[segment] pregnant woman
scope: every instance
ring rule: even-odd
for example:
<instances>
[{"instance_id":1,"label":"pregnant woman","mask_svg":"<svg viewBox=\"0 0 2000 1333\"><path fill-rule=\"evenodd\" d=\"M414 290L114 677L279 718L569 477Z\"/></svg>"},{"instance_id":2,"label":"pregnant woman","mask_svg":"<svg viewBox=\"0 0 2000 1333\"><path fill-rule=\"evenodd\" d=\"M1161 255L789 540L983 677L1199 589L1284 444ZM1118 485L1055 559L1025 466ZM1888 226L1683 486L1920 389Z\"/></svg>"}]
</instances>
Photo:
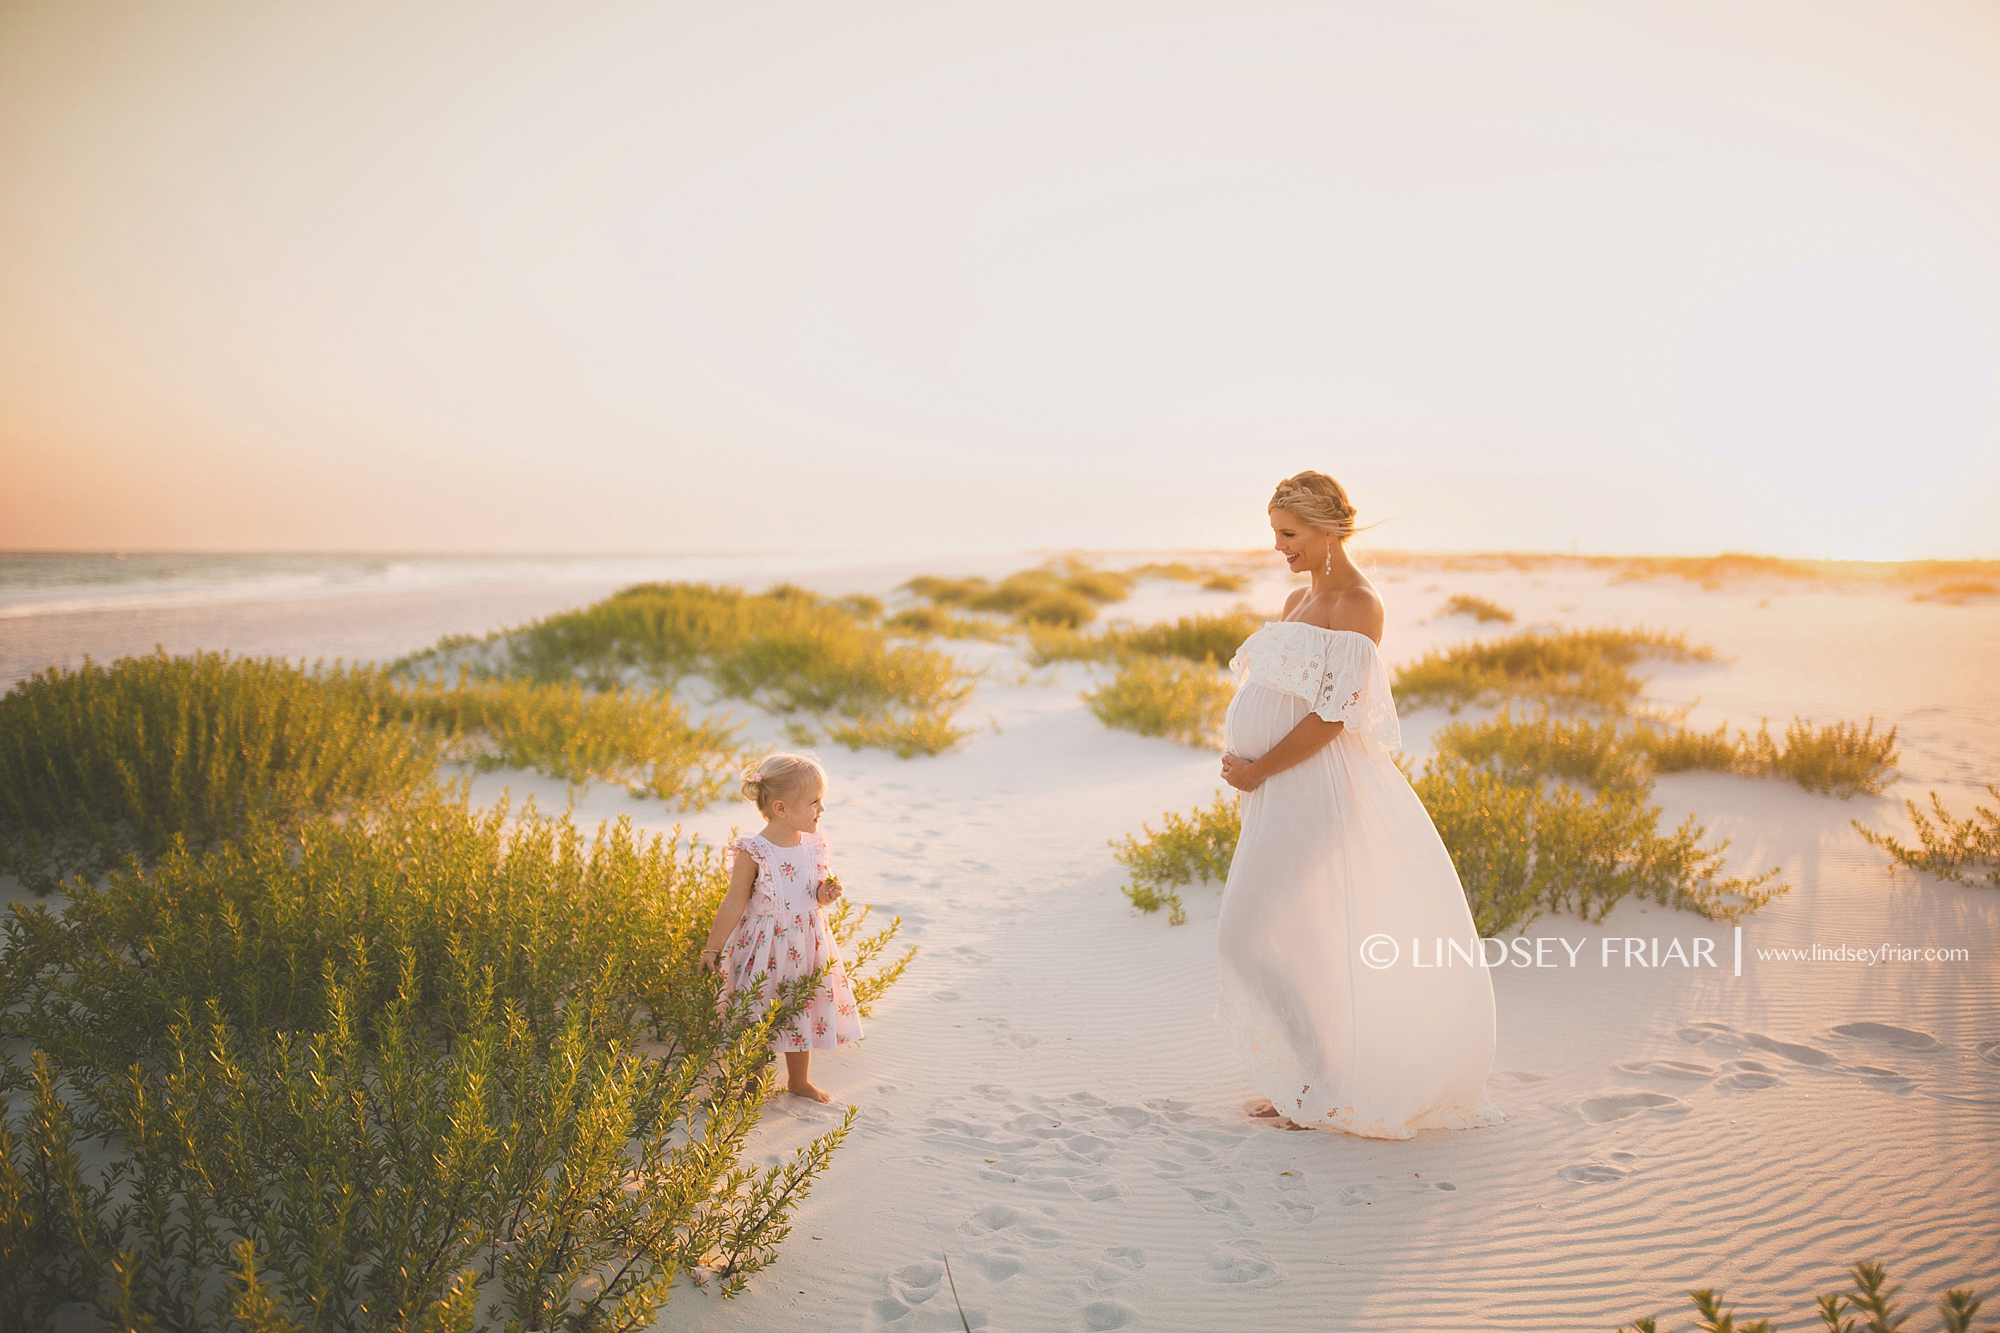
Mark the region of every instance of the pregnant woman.
<instances>
[{"instance_id":1,"label":"pregnant woman","mask_svg":"<svg viewBox=\"0 0 2000 1333\"><path fill-rule=\"evenodd\" d=\"M1374 1138L1409 1138L1418 1130L1491 1124L1501 1118L1484 1093L1495 1044L1494 1002L1489 975L1461 955L1477 950L1476 933L1455 868L1423 806L1391 756L1401 739L1387 673L1377 649L1384 625L1383 602L1344 549L1356 512L1335 479L1309 470L1280 483L1268 506L1276 547L1294 572L1310 572L1311 584L1291 593L1282 620L1267 623L1244 642L1231 664L1239 683L1227 716L1222 777L1241 792L1242 826L1217 926L1223 1015L1263 1097L1251 1114L1277 1117L1291 1127L1332 1129ZM1458 957L1432 942L1457 941Z\"/></svg>"}]
</instances>

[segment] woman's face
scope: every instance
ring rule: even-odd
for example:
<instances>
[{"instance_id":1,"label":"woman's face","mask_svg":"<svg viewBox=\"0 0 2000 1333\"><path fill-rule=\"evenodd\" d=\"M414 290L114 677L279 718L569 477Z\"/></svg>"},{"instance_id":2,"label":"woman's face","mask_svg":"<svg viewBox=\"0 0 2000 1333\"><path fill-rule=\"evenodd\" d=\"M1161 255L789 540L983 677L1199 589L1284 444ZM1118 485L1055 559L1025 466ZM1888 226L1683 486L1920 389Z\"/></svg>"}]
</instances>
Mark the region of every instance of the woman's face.
<instances>
[{"instance_id":1,"label":"woman's face","mask_svg":"<svg viewBox=\"0 0 2000 1333\"><path fill-rule=\"evenodd\" d=\"M1289 511L1284 509L1271 509L1268 515L1274 536L1274 549L1286 558L1288 568L1294 572L1310 569L1313 562L1307 551L1308 546L1323 546L1325 539L1308 527Z\"/></svg>"}]
</instances>

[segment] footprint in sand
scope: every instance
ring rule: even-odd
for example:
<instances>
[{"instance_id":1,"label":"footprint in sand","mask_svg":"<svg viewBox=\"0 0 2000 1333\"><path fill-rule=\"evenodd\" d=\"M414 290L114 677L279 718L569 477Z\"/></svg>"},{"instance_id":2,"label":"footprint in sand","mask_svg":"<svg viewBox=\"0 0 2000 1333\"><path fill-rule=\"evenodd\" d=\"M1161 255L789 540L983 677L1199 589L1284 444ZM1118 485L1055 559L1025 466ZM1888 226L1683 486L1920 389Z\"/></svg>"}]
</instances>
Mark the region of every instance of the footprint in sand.
<instances>
[{"instance_id":1,"label":"footprint in sand","mask_svg":"<svg viewBox=\"0 0 2000 1333\"><path fill-rule=\"evenodd\" d=\"M1941 1044L1938 1039L1928 1033L1875 1022L1860 1022L1833 1027L1831 1031L1838 1035L1908 1051L1927 1051L1937 1049Z\"/></svg>"},{"instance_id":2,"label":"footprint in sand","mask_svg":"<svg viewBox=\"0 0 2000 1333\"><path fill-rule=\"evenodd\" d=\"M1656 1060L1620 1063L1613 1066L1616 1071L1633 1075L1658 1077L1686 1081L1701 1082L1713 1077L1715 1070L1709 1066L1687 1062L1668 1060Z\"/></svg>"},{"instance_id":3,"label":"footprint in sand","mask_svg":"<svg viewBox=\"0 0 2000 1333\"><path fill-rule=\"evenodd\" d=\"M1975 1048L1977 1058L1988 1064L2000 1067L2000 1041L1989 1041L1978 1044Z\"/></svg>"},{"instance_id":4,"label":"footprint in sand","mask_svg":"<svg viewBox=\"0 0 2000 1333\"><path fill-rule=\"evenodd\" d=\"M1097 1300L1085 1304L1080 1310L1084 1329L1093 1332L1126 1328L1139 1318L1138 1311L1131 1306L1117 1300Z\"/></svg>"},{"instance_id":5,"label":"footprint in sand","mask_svg":"<svg viewBox=\"0 0 2000 1333\"><path fill-rule=\"evenodd\" d=\"M1237 1200L1224 1191L1200 1189L1182 1185L1182 1191L1207 1212L1225 1217L1238 1226L1253 1227L1254 1223L1246 1216Z\"/></svg>"},{"instance_id":6,"label":"footprint in sand","mask_svg":"<svg viewBox=\"0 0 2000 1333\"><path fill-rule=\"evenodd\" d=\"M958 1227L959 1233L976 1239L1004 1234L1008 1240L1019 1241L1045 1248L1064 1243L1069 1237L1060 1229L1049 1226L1024 1211L1003 1205L989 1205L974 1214Z\"/></svg>"},{"instance_id":7,"label":"footprint in sand","mask_svg":"<svg viewBox=\"0 0 2000 1333\"><path fill-rule=\"evenodd\" d=\"M1561 1167L1556 1173L1559 1178L1578 1184L1603 1184L1622 1179L1630 1174L1629 1170L1608 1163L1590 1162Z\"/></svg>"},{"instance_id":8,"label":"footprint in sand","mask_svg":"<svg viewBox=\"0 0 2000 1333\"><path fill-rule=\"evenodd\" d=\"M1915 1087L1915 1080L1899 1071L1868 1065L1843 1066L1842 1071L1864 1079L1871 1085L1885 1091L1906 1092Z\"/></svg>"},{"instance_id":9,"label":"footprint in sand","mask_svg":"<svg viewBox=\"0 0 2000 1333\"><path fill-rule=\"evenodd\" d=\"M1281 1172L1276 1182L1279 1206L1294 1223L1300 1225L1310 1224L1318 1212L1316 1197L1303 1177L1292 1171Z\"/></svg>"},{"instance_id":10,"label":"footprint in sand","mask_svg":"<svg viewBox=\"0 0 2000 1333\"><path fill-rule=\"evenodd\" d=\"M1545 1081L1546 1076L1524 1071L1499 1071L1489 1075L1489 1081L1503 1084L1524 1085Z\"/></svg>"},{"instance_id":11,"label":"footprint in sand","mask_svg":"<svg viewBox=\"0 0 2000 1333\"><path fill-rule=\"evenodd\" d=\"M1691 1044L1715 1044L1726 1049L1739 1049L1748 1046L1779 1056L1793 1063L1813 1067L1825 1067L1837 1063L1837 1056L1803 1044L1783 1041L1760 1033L1738 1031L1724 1024L1705 1022L1682 1027L1676 1034L1681 1041Z\"/></svg>"},{"instance_id":12,"label":"footprint in sand","mask_svg":"<svg viewBox=\"0 0 2000 1333\"><path fill-rule=\"evenodd\" d=\"M1015 1049L1027 1049L1038 1045L1039 1038L1031 1034L1016 1030L1004 1019L994 1019L989 1022L993 1030L997 1045Z\"/></svg>"},{"instance_id":13,"label":"footprint in sand","mask_svg":"<svg viewBox=\"0 0 2000 1333\"><path fill-rule=\"evenodd\" d=\"M1643 1114L1658 1116L1674 1116L1686 1114L1691 1108L1685 1101L1665 1094L1646 1092L1626 1092L1607 1094L1585 1099L1576 1108L1587 1124L1605 1124Z\"/></svg>"},{"instance_id":14,"label":"footprint in sand","mask_svg":"<svg viewBox=\"0 0 2000 1333\"><path fill-rule=\"evenodd\" d=\"M935 1297L944 1279L945 1271L942 1262L924 1261L896 1270L886 1276L888 1293L877 1301L877 1312L886 1323L903 1318Z\"/></svg>"},{"instance_id":15,"label":"footprint in sand","mask_svg":"<svg viewBox=\"0 0 2000 1333\"><path fill-rule=\"evenodd\" d=\"M1717 1087L1733 1090L1756 1090L1773 1087L1784 1086L1784 1080L1759 1061L1748 1059L1739 1059L1726 1062L1722 1067L1725 1073L1716 1083Z\"/></svg>"},{"instance_id":16,"label":"footprint in sand","mask_svg":"<svg viewBox=\"0 0 2000 1333\"><path fill-rule=\"evenodd\" d=\"M1105 1291L1129 1279L1145 1266L1146 1258L1144 1250L1137 1247L1106 1247L1097 1259L1090 1261L1087 1281L1094 1290Z\"/></svg>"},{"instance_id":17,"label":"footprint in sand","mask_svg":"<svg viewBox=\"0 0 2000 1333\"><path fill-rule=\"evenodd\" d=\"M1836 1057L1826 1052L1804 1045L1785 1042L1757 1033L1744 1034L1744 1040L1755 1047L1780 1056L1795 1063L1815 1067L1822 1067L1835 1063Z\"/></svg>"},{"instance_id":18,"label":"footprint in sand","mask_svg":"<svg viewBox=\"0 0 2000 1333\"><path fill-rule=\"evenodd\" d=\"M1224 1243L1211 1252L1202 1280L1212 1283L1237 1286L1269 1287L1284 1279L1283 1270L1269 1258L1260 1245L1251 1240L1237 1240Z\"/></svg>"}]
</instances>

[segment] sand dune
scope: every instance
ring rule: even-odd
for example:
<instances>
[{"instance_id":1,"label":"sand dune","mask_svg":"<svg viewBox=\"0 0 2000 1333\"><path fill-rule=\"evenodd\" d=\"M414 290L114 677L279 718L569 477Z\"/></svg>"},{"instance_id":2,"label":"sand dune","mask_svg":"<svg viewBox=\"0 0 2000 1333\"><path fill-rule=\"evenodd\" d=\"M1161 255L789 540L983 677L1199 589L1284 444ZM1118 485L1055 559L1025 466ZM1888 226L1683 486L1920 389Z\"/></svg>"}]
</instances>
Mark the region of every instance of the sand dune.
<instances>
[{"instance_id":1,"label":"sand dune","mask_svg":"<svg viewBox=\"0 0 2000 1333\"><path fill-rule=\"evenodd\" d=\"M879 1007L860 1048L815 1065L821 1085L862 1108L854 1135L803 1207L781 1261L735 1301L677 1294L662 1326L700 1330L812 1327L921 1333L961 1327L952 1282L973 1329L1582 1329L1665 1311L1679 1327L1689 1287L1719 1285L1742 1312L1804 1329L1812 1291L1832 1289L1854 1259L1879 1258L1922 1304L1949 1285L2000 1286L2000 893L1889 873L1849 819L1908 835L1900 800L1935 788L1960 810L2000 773L2000 605L1913 603L1904 591L1612 582L1592 570L1460 570L1384 566L1392 665L1437 645L1514 627L1428 619L1453 592L1491 597L1527 623L1647 625L1716 645L1717 662L1659 669L1651 693L1703 725L1869 718L1899 727L1902 779L1885 796L1841 801L1776 782L1713 774L1672 775L1654 792L1670 823L1690 812L1732 845L1732 874L1778 864L1792 891L1745 922L1740 976L1729 926L1627 900L1601 925L1543 917L1525 935L1556 938L1554 966L1498 968L1500 1126L1391 1142L1275 1130L1241 1113L1249 1092L1214 1021L1216 888L1193 888L1182 927L1128 906L1107 843L1218 788L1214 755L1104 729L1077 697L1103 670L1070 664L1030 672L1007 645L961 641L950 650L989 671L961 720L989 724L955 754L911 761L827 748L834 783L824 828L851 896L902 916L919 959ZM600 788L579 809L722 839L751 812L726 804L684 818ZM1112 613L1141 619L1226 608L1239 598L1155 582ZM832 1122L838 1112L781 1098L759 1132L770 1161ZM1633 965L1627 938L1688 950L1708 938L1722 966ZM1812 949L1965 949L1962 961L1812 959ZM881 568L812 575L826 592L885 591L909 571ZM478 795L533 791L560 808L563 786L517 773L478 777ZM1406 717L1405 743L1420 757L1442 713ZM781 723L734 706L754 735L775 741ZM1245 596L1273 607L1286 581L1266 575Z\"/></svg>"}]
</instances>

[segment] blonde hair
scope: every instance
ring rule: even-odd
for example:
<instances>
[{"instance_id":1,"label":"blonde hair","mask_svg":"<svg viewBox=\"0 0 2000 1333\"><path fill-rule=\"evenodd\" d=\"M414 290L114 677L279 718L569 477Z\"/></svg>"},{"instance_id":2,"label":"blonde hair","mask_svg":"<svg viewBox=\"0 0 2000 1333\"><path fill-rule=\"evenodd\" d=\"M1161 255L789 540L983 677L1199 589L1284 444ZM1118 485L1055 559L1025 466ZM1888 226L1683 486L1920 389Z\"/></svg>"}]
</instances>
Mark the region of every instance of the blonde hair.
<instances>
[{"instance_id":1,"label":"blonde hair","mask_svg":"<svg viewBox=\"0 0 2000 1333\"><path fill-rule=\"evenodd\" d=\"M810 754L774 752L744 771L741 795L756 804L760 812L769 815L773 801L792 799L812 782L823 792L827 784L825 771L817 759Z\"/></svg>"},{"instance_id":2,"label":"blonde hair","mask_svg":"<svg viewBox=\"0 0 2000 1333\"><path fill-rule=\"evenodd\" d=\"M1344 541L1356 531L1354 520L1356 511L1340 482L1325 474L1309 470L1280 481L1266 510L1284 510L1296 516L1305 526Z\"/></svg>"}]
</instances>

